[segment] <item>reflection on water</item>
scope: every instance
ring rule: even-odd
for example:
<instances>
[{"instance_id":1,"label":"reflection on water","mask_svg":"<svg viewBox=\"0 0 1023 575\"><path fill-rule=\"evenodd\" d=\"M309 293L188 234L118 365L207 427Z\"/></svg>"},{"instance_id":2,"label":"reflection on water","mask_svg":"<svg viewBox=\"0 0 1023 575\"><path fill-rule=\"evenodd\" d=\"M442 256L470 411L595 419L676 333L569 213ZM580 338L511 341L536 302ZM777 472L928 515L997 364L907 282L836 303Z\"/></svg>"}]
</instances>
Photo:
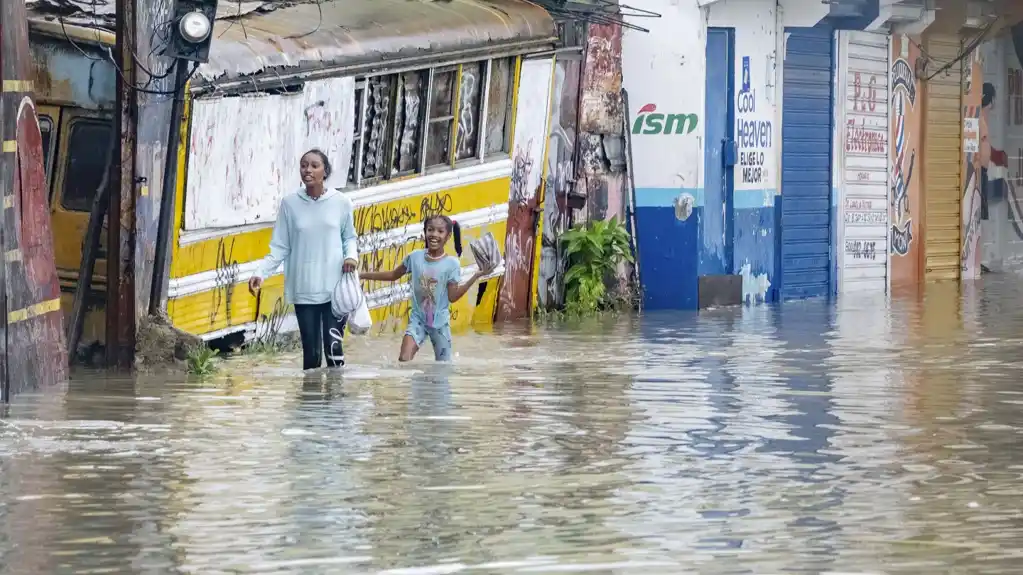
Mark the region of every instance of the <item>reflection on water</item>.
<instances>
[{"instance_id":1,"label":"reflection on water","mask_svg":"<svg viewBox=\"0 0 1023 575\"><path fill-rule=\"evenodd\" d=\"M1019 457L1023 354L1023 285L1006 276L963 291L957 285L935 285L921 294L847 297L837 304L798 302L783 306L627 317L568 328L456 337L457 362L446 367L425 359L403 367L392 362L398 340L353 341L346 371L301 374L296 357L232 360L221 377L203 383L140 375L136 380L83 372L57 393L19 397L0 421L0 573L411 573L584 571L598 573L1015 573L1023 545L1023 462Z\"/></svg>"}]
</instances>

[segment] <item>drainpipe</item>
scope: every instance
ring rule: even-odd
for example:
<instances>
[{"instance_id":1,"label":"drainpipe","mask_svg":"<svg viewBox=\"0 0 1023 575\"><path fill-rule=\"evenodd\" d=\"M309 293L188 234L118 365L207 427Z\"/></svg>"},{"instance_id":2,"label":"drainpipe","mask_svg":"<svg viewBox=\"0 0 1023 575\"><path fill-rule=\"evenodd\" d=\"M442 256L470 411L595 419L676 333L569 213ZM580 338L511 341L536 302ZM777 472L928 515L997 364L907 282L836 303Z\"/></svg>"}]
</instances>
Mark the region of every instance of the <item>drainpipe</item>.
<instances>
[{"instance_id":1,"label":"drainpipe","mask_svg":"<svg viewBox=\"0 0 1023 575\"><path fill-rule=\"evenodd\" d=\"M188 76L187 61L178 60L175 64L176 71L174 85L175 92L171 110L170 126L167 142L158 228L155 250L155 257L149 306L149 314L153 316L160 315L163 301L165 297L169 264L168 259L172 220L171 216L175 205L177 165L185 93Z\"/></svg>"}]
</instances>

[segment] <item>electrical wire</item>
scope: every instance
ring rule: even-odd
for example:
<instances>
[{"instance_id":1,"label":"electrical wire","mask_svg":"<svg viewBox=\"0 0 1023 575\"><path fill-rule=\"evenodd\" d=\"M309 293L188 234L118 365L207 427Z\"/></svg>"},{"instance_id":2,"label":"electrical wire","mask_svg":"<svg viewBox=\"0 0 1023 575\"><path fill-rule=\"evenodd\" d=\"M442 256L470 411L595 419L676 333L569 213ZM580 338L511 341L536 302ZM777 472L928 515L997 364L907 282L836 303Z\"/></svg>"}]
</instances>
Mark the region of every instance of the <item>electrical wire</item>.
<instances>
[{"instance_id":1,"label":"electrical wire","mask_svg":"<svg viewBox=\"0 0 1023 575\"><path fill-rule=\"evenodd\" d=\"M245 24L242 18L242 0L238 0L237 5L237 13L235 17L231 19L230 24L218 35L218 39L222 37L229 30L234 26L236 20L239 22L242 28L243 34L244 39L248 40L247 31Z\"/></svg>"},{"instance_id":2,"label":"electrical wire","mask_svg":"<svg viewBox=\"0 0 1023 575\"><path fill-rule=\"evenodd\" d=\"M286 39L298 39L306 37L311 35L319 31L323 21L323 16L321 0L317 0L316 3L318 11L318 21L316 27L312 30L308 32L301 34L297 35L293 35L284 37Z\"/></svg>"},{"instance_id":3,"label":"electrical wire","mask_svg":"<svg viewBox=\"0 0 1023 575\"><path fill-rule=\"evenodd\" d=\"M95 61L107 60L114 68L121 81L128 85L133 91L156 95L176 95L185 87L198 68L198 64L194 65L187 76L184 84L172 90L154 90L149 88L155 80L167 78L177 65L182 65L181 60L176 60L168 66L166 70L159 74L155 74L142 63L136 52L132 50L131 54L133 62L147 74L148 78L145 84L139 85L129 82L117 62L110 47L106 47L106 58L92 56L76 43L71 38L67 31L63 15L57 15L65 40L86 58ZM170 21L165 21L155 26L150 38L152 48L147 58L148 59L156 52L160 45L154 42L157 32L163 28L168 28L174 24ZM96 9L96 0L92 0L93 13L91 14L94 26L97 18ZM131 44L133 38L131 34L126 33L126 40ZM164 50L169 42L169 38L164 38L163 46Z\"/></svg>"}]
</instances>

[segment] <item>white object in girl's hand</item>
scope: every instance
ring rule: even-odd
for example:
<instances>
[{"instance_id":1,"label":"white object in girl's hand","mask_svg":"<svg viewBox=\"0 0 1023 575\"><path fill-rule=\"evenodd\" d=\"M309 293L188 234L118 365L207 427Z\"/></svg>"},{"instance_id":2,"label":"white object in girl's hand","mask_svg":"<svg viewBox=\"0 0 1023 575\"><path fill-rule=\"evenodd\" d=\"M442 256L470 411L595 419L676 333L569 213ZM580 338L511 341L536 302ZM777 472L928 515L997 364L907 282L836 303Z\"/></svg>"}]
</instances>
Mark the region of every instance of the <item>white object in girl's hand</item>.
<instances>
[{"instance_id":1,"label":"white object in girl's hand","mask_svg":"<svg viewBox=\"0 0 1023 575\"><path fill-rule=\"evenodd\" d=\"M470 246L479 269L485 272L491 272L501 265L502 261L502 256L498 244L491 231L487 233L480 237L471 241Z\"/></svg>"},{"instance_id":2,"label":"white object in girl's hand","mask_svg":"<svg viewBox=\"0 0 1023 575\"><path fill-rule=\"evenodd\" d=\"M356 310L366 299L361 287L358 272L343 273L340 279L333 290L331 301L332 311L335 317L340 318L347 316Z\"/></svg>"},{"instance_id":3,"label":"white object in girl's hand","mask_svg":"<svg viewBox=\"0 0 1023 575\"><path fill-rule=\"evenodd\" d=\"M368 306L368 298L364 297L362 302L356 310L349 317L348 328L351 333L357 335L363 335L368 332L372 325L372 320Z\"/></svg>"}]
</instances>

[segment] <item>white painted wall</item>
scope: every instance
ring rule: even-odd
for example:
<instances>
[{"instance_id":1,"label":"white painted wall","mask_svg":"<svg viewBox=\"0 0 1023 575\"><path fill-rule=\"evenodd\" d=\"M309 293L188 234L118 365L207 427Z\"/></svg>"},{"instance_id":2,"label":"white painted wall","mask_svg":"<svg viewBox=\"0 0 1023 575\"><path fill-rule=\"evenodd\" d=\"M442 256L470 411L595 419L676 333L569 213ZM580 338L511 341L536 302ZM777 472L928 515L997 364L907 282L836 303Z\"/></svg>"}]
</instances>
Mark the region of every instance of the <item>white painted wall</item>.
<instances>
[{"instance_id":1,"label":"white painted wall","mask_svg":"<svg viewBox=\"0 0 1023 575\"><path fill-rule=\"evenodd\" d=\"M546 142L554 61L550 58L523 61L520 74L514 133L514 162L510 195L511 201L527 201L535 196L542 180L544 152Z\"/></svg>"},{"instance_id":2,"label":"white painted wall","mask_svg":"<svg viewBox=\"0 0 1023 575\"><path fill-rule=\"evenodd\" d=\"M630 103L629 118L634 123L639 122L640 131L645 129L645 114L695 114L700 118L696 129L686 134L670 135L650 134L639 137L633 128L632 148L634 179L636 189L686 189L692 191L702 188L704 116L706 28L704 20L705 10L697 7L697 0L648 0L642 7L661 14L661 18L637 18L633 20L636 25L648 28L649 32L625 29L623 33L622 62L624 87L628 91Z\"/></svg>"},{"instance_id":3,"label":"white painted wall","mask_svg":"<svg viewBox=\"0 0 1023 575\"><path fill-rule=\"evenodd\" d=\"M749 113L736 110L736 140L739 141L740 121L770 121L773 132L772 146L764 151L766 175L760 182L743 182L741 166L736 167L735 187L736 191L778 189L780 173L781 112L780 91L782 72L779 54L783 54L783 27L788 26L813 26L827 14L828 6L815 0L721 0L701 8L696 0L648 0L642 8L662 14L660 18L636 18L627 20L650 31L644 32L626 29L623 36L623 64L624 84L630 95L630 118L635 121L641 109L653 103L657 112L669 114L696 113L701 117L697 129L667 146L661 138L633 138L634 175L636 188L702 188L706 62L706 27L729 27L735 29L735 85L737 94L743 87L743 58L749 58L749 81L753 98ZM765 198L765 205L773 205L773 198Z\"/></svg>"},{"instance_id":4,"label":"white painted wall","mask_svg":"<svg viewBox=\"0 0 1023 575\"><path fill-rule=\"evenodd\" d=\"M984 63L984 82L994 88L994 99L986 114L986 122L982 111L982 123L987 123L989 150L982 140L981 161L987 168L988 178L987 200L988 208L987 219L981 219L981 259L983 266L993 271L1010 270L1023 270L1023 67L1017 55L1011 37L1005 36L985 42L980 48Z\"/></svg>"},{"instance_id":5,"label":"white painted wall","mask_svg":"<svg viewBox=\"0 0 1023 575\"><path fill-rule=\"evenodd\" d=\"M333 164L333 176L327 183L336 187L344 184L350 161L354 123L354 78L332 78L307 83L301 93L286 95L259 95L195 100L192 106L192 125L184 220L184 230L223 228L274 221L281 197L300 188L299 166L301 154L314 147L323 150Z\"/></svg>"},{"instance_id":6,"label":"white painted wall","mask_svg":"<svg viewBox=\"0 0 1023 575\"><path fill-rule=\"evenodd\" d=\"M883 33L844 31L838 35L838 80L836 84L835 173L838 212L837 237L834 248L837 253L839 293L866 291L886 292L888 284L889 252L888 248L889 162L889 36Z\"/></svg>"}]
</instances>

